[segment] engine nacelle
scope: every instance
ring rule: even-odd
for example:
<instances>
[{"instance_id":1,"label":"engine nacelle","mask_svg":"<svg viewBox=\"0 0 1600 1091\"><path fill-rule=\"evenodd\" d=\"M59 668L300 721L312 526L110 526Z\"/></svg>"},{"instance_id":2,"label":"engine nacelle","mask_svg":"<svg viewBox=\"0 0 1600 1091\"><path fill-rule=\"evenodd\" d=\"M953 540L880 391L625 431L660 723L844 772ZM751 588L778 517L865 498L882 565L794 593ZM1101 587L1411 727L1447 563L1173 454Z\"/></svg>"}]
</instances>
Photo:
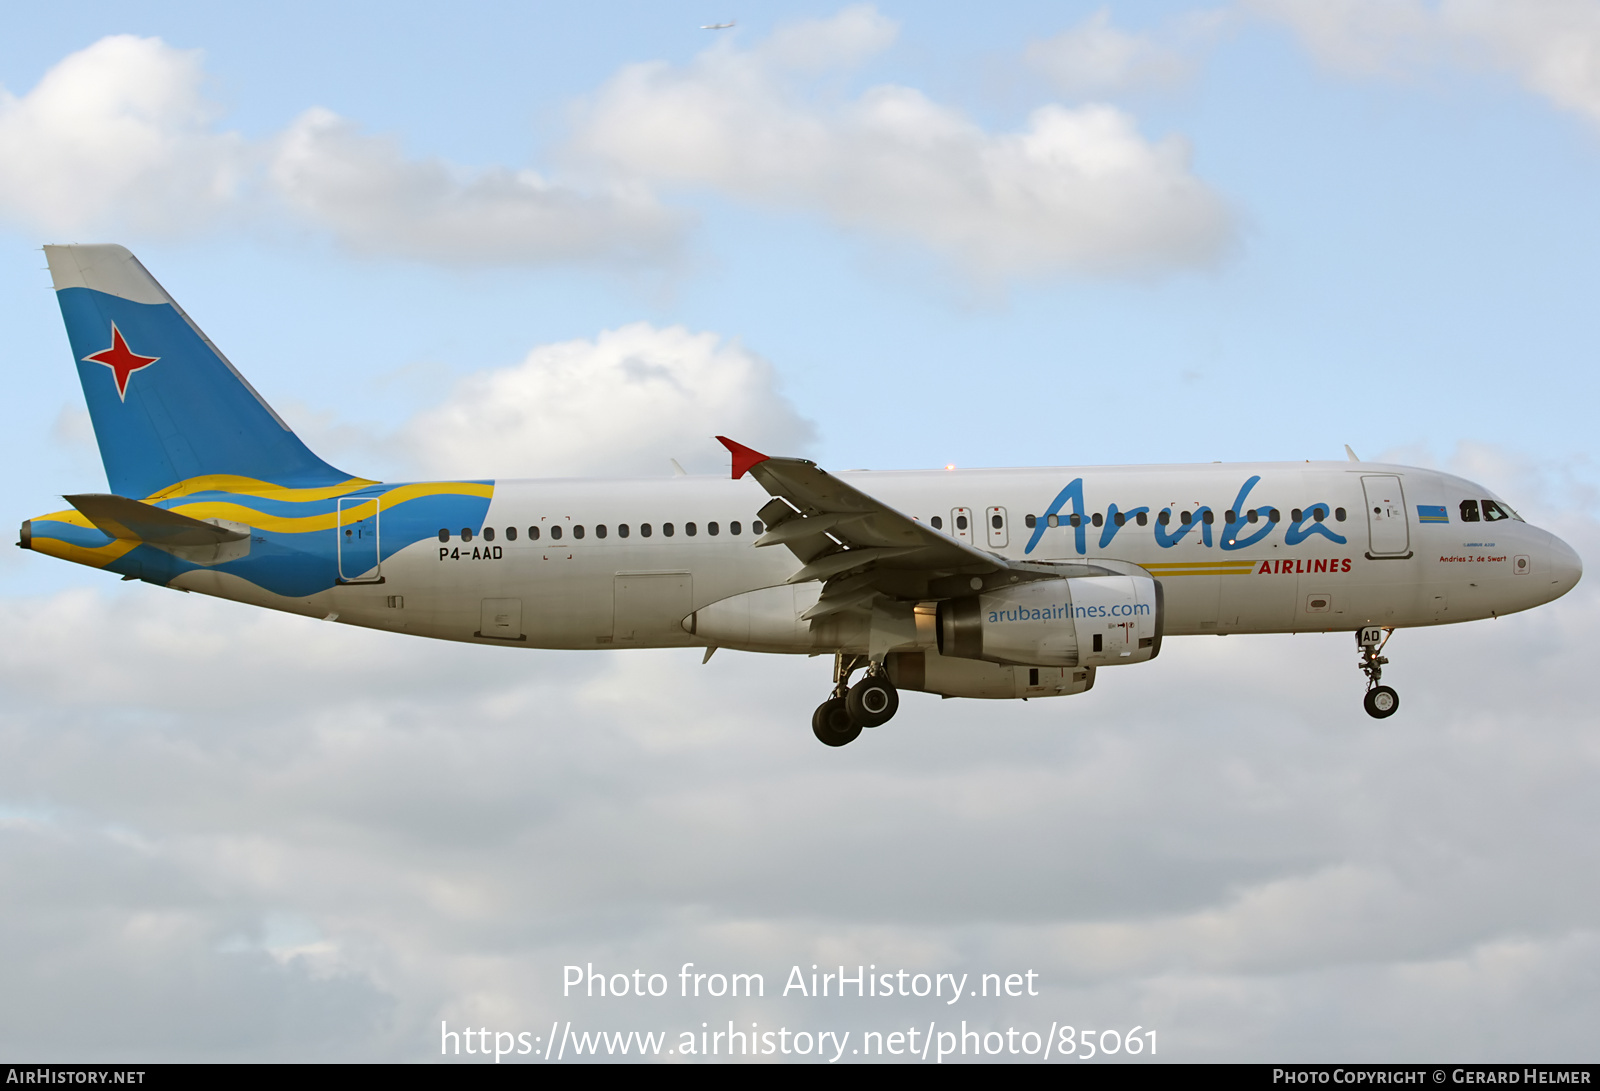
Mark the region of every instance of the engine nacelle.
<instances>
[{"instance_id":1,"label":"engine nacelle","mask_svg":"<svg viewBox=\"0 0 1600 1091\"><path fill-rule=\"evenodd\" d=\"M890 679L899 689L933 693L945 697L996 699L1035 698L1082 693L1093 687L1095 667L1002 665L978 660L944 657L931 649L891 652L884 660Z\"/></svg>"},{"instance_id":2,"label":"engine nacelle","mask_svg":"<svg viewBox=\"0 0 1600 1091\"><path fill-rule=\"evenodd\" d=\"M938 613L938 646L941 656L1023 666L1094 667L1149 661L1159 653L1163 626L1162 585L1149 577L1103 576L1044 580L940 603Z\"/></svg>"}]
</instances>

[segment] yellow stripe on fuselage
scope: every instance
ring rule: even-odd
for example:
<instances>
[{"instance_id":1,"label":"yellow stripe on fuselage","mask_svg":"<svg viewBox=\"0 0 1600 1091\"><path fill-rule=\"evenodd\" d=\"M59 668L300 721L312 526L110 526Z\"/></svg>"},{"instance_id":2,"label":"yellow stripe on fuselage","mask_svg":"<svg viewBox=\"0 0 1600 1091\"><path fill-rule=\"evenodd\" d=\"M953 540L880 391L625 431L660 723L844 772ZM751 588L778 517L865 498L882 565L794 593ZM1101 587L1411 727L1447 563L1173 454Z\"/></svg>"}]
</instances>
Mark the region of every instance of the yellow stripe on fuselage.
<instances>
[{"instance_id":1,"label":"yellow stripe on fuselage","mask_svg":"<svg viewBox=\"0 0 1600 1091\"><path fill-rule=\"evenodd\" d=\"M352 478L336 485L311 488L292 488L261 480L237 475L218 474L197 476L170 486L146 498L146 502L154 503L204 492L221 492L291 502L303 502L331 499L379 483L370 479Z\"/></svg>"},{"instance_id":2,"label":"yellow stripe on fuselage","mask_svg":"<svg viewBox=\"0 0 1600 1091\"><path fill-rule=\"evenodd\" d=\"M347 523L367 518L376 513L380 499L385 512L409 500L436 495L463 495L493 499L493 485L467 482L437 482L405 485L390 490L379 498L373 498L339 512L333 511L302 517L290 517L266 514L242 505L223 501L205 501L176 506L168 510L199 519L219 518L246 524L256 529L280 533L305 533L331 529L339 525L341 519Z\"/></svg>"},{"instance_id":3,"label":"yellow stripe on fuselage","mask_svg":"<svg viewBox=\"0 0 1600 1091\"><path fill-rule=\"evenodd\" d=\"M1161 577L1171 577L1189 575L1238 575L1251 574L1255 568L1255 562L1251 560L1219 560L1202 562L1165 562L1149 563L1142 566L1154 576Z\"/></svg>"},{"instance_id":4,"label":"yellow stripe on fuselage","mask_svg":"<svg viewBox=\"0 0 1600 1091\"><path fill-rule=\"evenodd\" d=\"M103 568L143 543L131 540L114 539L105 546L89 548L47 536L32 536L29 548L40 553L92 567Z\"/></svg>"}]
</instances>

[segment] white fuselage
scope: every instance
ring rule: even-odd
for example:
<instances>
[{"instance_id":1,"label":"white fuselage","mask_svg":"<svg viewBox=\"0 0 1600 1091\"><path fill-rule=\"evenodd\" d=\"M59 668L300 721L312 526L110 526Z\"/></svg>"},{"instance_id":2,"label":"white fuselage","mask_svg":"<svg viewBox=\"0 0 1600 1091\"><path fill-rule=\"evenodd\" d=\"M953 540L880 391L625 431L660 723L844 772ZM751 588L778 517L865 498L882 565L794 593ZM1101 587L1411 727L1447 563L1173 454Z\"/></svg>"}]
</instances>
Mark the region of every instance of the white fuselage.
<instances>
[{"instance_id":1,"label":"white fuselage","mask_svg":"<svg viewBox=\"0 0 1600 1091\"><path fill-rule=\"evenodd\" d=\"M1438 472L1374 462L839 473L838 478L907 515L1011 560L1102 563L1144 569L1164 585L1166 635L1354 630L1363 625L1405 627L1473 620L1527 609L1565 594L1582 571L1575 553L1552 534L1514 518L1463 522L1463 501L1504 503L1472 482ZM283 599L213 570L185 573L174 585L365 626L445 639L576 649L706 645L684 627L686 617L719 601L784 583L801 565L785 547L754 548L756 511L770 499L754 481L686 476L651 480L527 480L498 482L481 526L439 528L449 538L415 541L364 574L369 578L302 599ZM798 641L791 648L762 643L755 650L816 652L816 644Z\"/></svg>"}]
</instances>

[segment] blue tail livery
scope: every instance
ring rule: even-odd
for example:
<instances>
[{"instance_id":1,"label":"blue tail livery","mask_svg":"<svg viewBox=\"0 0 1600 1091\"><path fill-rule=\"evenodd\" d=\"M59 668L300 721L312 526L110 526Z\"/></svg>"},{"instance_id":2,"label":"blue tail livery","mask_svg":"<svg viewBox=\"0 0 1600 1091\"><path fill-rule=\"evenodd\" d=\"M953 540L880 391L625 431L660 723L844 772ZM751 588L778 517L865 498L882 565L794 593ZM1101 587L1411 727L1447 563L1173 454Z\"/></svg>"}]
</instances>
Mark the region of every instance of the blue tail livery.
<instances>
[{"instance_id":1,"label":"blue tail livery","mask_svg":"<svg viewBox=\"0 0 1600 1091\"><path fill-rule=\"evenodd\" d=\"M114 245L45 247L57 296L112 492L126 497L147 498L180 481L211 475L245 477L295 487L326 487L351 479L313 454L126 248Z\"/></svg>"},{"instance_id":2,"label":"blue tail livery","mask_svg":"<svg viewBox=\"0 0 1600 1091\"><path fill-rule=\"evenodd\" d=\"M310 450L131 253L117 244L44 247L111 493L68 496L74 509L32 519L23 526L23 544L35 550L156 583L171 584L187 573L206 571L236 576L273 596L304 598L341 584L380 581L383 559L452 522L462 525L481 517L493 490L489 482L383 484L337 470Z\"/></svg>"}]
</instances>

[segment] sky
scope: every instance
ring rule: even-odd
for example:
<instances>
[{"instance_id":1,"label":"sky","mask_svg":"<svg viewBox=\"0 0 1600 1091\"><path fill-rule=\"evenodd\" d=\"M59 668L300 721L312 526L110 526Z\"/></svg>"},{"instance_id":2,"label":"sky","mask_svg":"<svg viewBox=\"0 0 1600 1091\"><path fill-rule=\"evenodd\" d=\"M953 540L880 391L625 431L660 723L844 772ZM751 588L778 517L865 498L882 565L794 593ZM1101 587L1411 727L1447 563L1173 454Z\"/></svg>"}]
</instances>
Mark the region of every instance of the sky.
<instances>
[{"instance_id":1,"label":"sky","mask_svg":"<svg viewBox=\"0 0 1600 1091\"><path fill-rule=\"evenodd\" d=\"M656 475L727 472L716 434L837 469L1329 459L1345 453L1451 470L1480 482L1593 560L1600 545L1592 420L1600 345L1600 2L1240 0L1231 4L854 5L540 4L37 5L12 13L0 42L0 495L17 523L105 484L39 245L124 243L319 454L365 477ZM359 1060L494 1063L481 1051L440 1056L441 1030L484 1029L537 1062L551 1033L761 1029L809 1036L780 1062L849 1061L868 1032L1018 1031L1023 1047L980 1059L1038 1063L1068 1025L1105 1048L1154 1032L1153 1049L1079 1061L1592 1061L1600 1001L1600 760L1587 681L1600 640L1593 580L1536 612L1396 635L1388 651L1400 715L1368 720L1350 635L1189 638L1082 696L1024 703L906 698L895 721L834 752L806 726L829 681L826 660L685 651L579 654L428 643L183 595L11 549L0 561L0 1056L31 1061ZM1031 977L1018 995L962 999L786 995L810 970ZM569 966L663 978L666 996L585 996L565 985ZM761 973L763 997L680 996L682 966L707 974Z\"/></svg>"}]
</instances>

